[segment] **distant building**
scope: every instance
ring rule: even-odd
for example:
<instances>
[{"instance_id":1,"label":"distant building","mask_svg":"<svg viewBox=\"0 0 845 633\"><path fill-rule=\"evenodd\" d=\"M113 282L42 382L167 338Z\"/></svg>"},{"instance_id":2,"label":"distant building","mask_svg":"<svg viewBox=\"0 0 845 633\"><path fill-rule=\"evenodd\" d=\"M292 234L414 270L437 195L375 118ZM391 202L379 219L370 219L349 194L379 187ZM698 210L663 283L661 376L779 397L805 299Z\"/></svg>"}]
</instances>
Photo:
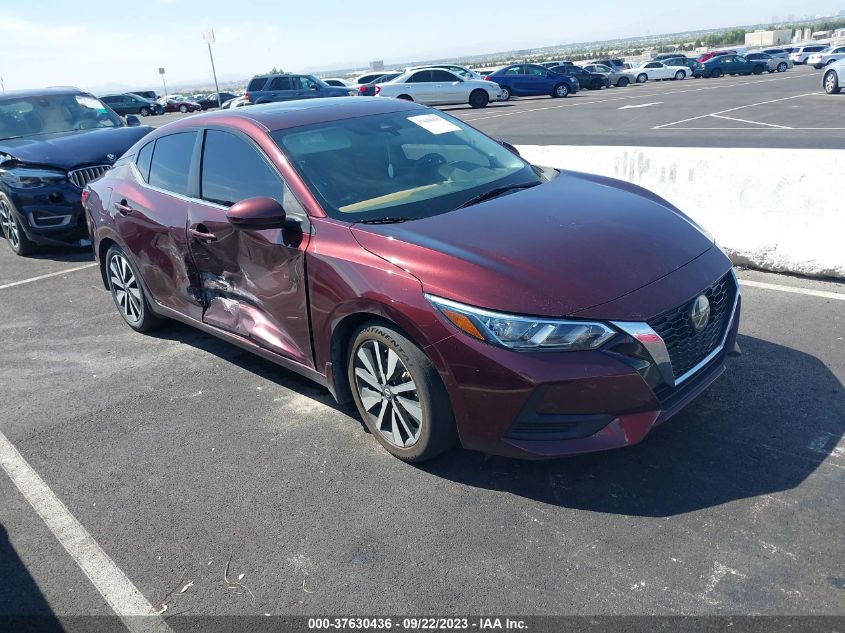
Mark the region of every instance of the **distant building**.
<instances>
[{"instance_id":1,"label":"distant building","mask_svg":"<svg viewBox=\"0 0 845 633\"><path fill-rule=\"evenodd\" d=\"M832 31L828 30L818 31L812 33L812 39L815 40L826 39L832 37Z\"/></svg>"},{"instance_id":2,"label":"distant building","mask_svg":"<svg viewBox=\"0 0 845 633\"><path fill-rule=\"evenodd\" d=\"M384 60L376 60L369 63L370 71L377 72L385 70Z\"/></svg>"},{"instance_id":3,"label":"distant building","mask_svg":"<svg viewBox=\"0 0 845 633\"><path fill-rule=\"evenodd\" d=\"M777 46L789 43L792 38L792 32L787 29L783 30L758 31L745 34L745 46L749 48L759 48Z\"/></svg>"}]
</instances>

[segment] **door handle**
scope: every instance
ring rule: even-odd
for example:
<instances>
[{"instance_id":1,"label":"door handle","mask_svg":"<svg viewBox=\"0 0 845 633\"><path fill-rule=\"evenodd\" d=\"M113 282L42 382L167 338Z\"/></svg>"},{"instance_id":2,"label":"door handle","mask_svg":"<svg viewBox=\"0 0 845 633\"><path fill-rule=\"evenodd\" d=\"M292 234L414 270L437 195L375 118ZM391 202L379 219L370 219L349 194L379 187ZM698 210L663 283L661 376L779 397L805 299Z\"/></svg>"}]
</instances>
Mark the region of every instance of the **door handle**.
<instances>
[{"instance_id":1,"label":"door handle","mask_svg":"<svg viewBox=\"0 0 845 633\"><path fill-rule=\"evenodd\" d=\"M191 236L199 241L206 242L214 242L218 240L218 237L214 234L201 231L194 228L190 228L189 232Z\"/></svg>"},{"instance_id":2,"label":"door handle","mask_svg":"<svg viewBox=\"0 0 845 633\"><path fill-rule=\"evenodd\" d=\"M134 209L127 205L127 201L124 199L114 204L114 208L122 215L126 216L134 212Z\"/></svg>"}]
</instances>

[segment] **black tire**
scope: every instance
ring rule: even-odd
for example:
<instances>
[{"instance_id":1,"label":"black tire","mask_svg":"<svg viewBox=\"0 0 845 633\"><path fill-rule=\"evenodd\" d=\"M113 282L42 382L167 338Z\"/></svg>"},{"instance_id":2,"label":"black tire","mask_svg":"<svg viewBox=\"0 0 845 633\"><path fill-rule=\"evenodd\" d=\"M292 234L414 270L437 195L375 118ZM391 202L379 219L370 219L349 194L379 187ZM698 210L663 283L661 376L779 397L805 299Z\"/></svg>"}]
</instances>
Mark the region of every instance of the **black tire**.
<instances>
[{"instance_id":1,"label":"black tire","mask_svg":"<svg viewBox=\"0 0 845 633\"><path fill-rule=\"evenodd\" d=\"M777 72L784 72L788 69L788 65L786 62L782 62L778 64L777 68Z\"/></svg>"},{"instance_id":2,"label":"black tire","mask_svg":"<svg viewBox=\"0 0 845 633\"><path fill-rule=\"evenodd\" d=\"M720 78L724 75L723 71L719 68L716 68L711 71L711 77L714 78Z\"/></svg>"},{"instance_id":3,"label":"black tire","mask_svg":"<svg viewBox=\"0 0 845 633\"><path fill-rule=\"evenodd\" d=\"M569 96L570 91L569 86L565 83L560 83L555 86L552 92L552 98L565 98Z\"/></svg>"},{"instance_id":4,"label":"black tire","mask_svg":"<svg viewBox=\"0 0 845 633\"><path fill-rule=\"evenodd\" d=\"M409 101L413 101L413 99L410 95L404 94L403 94L396 97L399 99Z\"/></svg>"},{"instance_id":5,"label":"black tire","mask_svg":"<svg viewBox=\"0 0 845 633\"><path fill-rule=\"evenodd\" d=\"M643 84L641 83L646 83L648 79L648 75L646 73L642 73L637 76L636 81L638 83Z\"/></svg>"},{"instance_id":6,"label":"black tire","mask_svg":"<svg viewBox=\"0 0 845 633\"><path fill-rule=\"evenodd\" d=\"M817 70L819 70L823 68L823 65L821 64L814 64L813 67Z\"/></svg>"},{"instance_id":7,"label":"black tire","mask_svg":"<svg viewBox=\"0 0 845 633\"><path fill-rule=\"evenodd\" d=\"M152 330L160 324L162 319L153 313L149 305L149 301L137 270L131 260L119 246L114 245L108 251L104 263L104 267L108 281L109 289L118 311L126 323L134 330L140 332L146 332ZM121 283L125 289L121 298ZM127 268L132 280L125 272Z\"/></svg>"},{"instance_id":8,"label":"black tire","mask_svg":"<svg viewBox=\"0 0 845 633\"><path fill-rule=\"evenodd\" d=\"M761 65L756 65L758 66L755 66L752 72L755 75L760 75L762 74L764 69Z\"/></svg>"},{"instance_id":9,"label":"black tire","mask_svg":"<svg viewBox=\"0 0 845 633\"><path fill-rule=\"evenodd\" d=\"M627 87L630 83L627 77L621 77L617 82L616 86L622 88Z\"/></svg>"},{"instance_id":10,"label":"black tire","mask_svg":"<svg viewBox=\"0 0 845 633\"><path fill-rule=\"evenodd\" d=\"M183 104L179 106L179 111L184 114L185 112L186 114L189 110L188 106Z\"/></svg>"},{"instance_id":11,"label":"black tire","mask_svg":"<svg viewBox=\"0 0 845 633\"><path fill-rule=\"evenodd\" d=\"M477 89L470 94L468 104L473 108L483 108L487 106L489 102L489 96L486 91L481 89Z\"/></svg>"},{"instance_id":12,"label":"black tire","mask_svg":"<svg viewBox=\"0 0 845 633\"><path fill-rule=\"evenodd\" d=\"M363 325L353 334L348 351L348 367L347 376L356 406L369 431L389 453L406 462L422 462L433 458L458 445L458 436L449 396L436 370L426 355L409 339L388 325L372 322ZM379 392L372 388L372 381L361 377L360 369L370 376L378 374L378 382L388 385ZM414 391L404 391L406 397L390 391L389 386L407 385L411 382ZM385 378L389 361L387 357L392 351L398 356L393 373ZM361 354L367 359L374 373L368 372ZM363 398L369 398L370 408L365 407ZM377 368L371 366L374 361L381 364ZM403 446L393 439L398 437ZM412 437L408 429L417 435ZM390 434L385 427L391 427Z\"/></svg>"},{"instance_id":13,"label":"black tire","mask_svg":"<svg viewBox=\"0 0 845 633\"><path fill-rule=\"evenodd\" d=\"M827 94L838 94L842 91L839 85L839 80L837 72L832 69L827 71L824 75L822 83L824 89Z\"/></svg>"},{"instance_id":14,"label":"black tire","mask_svg":"<svg viewBox=\"0 0 845 633\"><path fill-rule=\"evenodd\" d=\"M512 94L511 90L509 87L505 86L500 86L502 96L501 99L503 101L507 101L511 98Z\"/></svg>"},{"instance_id":15,"label":"black tire","mask_svg":"<svg viewBox=\"0 0 845 633\"><path fill-rule=\"evenodd\" d=\"M13 203L4 195L0 193L0 235L6 239L13 252L20 256L28 256L36 252L37 248L36 244L28 238L22 227L18 213Z\"/></svg>"},{"instance_id":16,"label":"black tire","mask_svg":"<svg viewBox=\"0 0 845 633\"><path fill-rule=\"evenodd\" d=\"M146 117L150 115L150 111L149 108L145 107L141 107L139 113L142 117Z\"/></svg>"},{"instance_id":17,"label":"black tire","mask_svg":"<svg viewBox=\"0 0 845 633\"><path fill-rule=\"evenodd\" d=\"M674 79L677 80L682 80L686 78L686 74L684 71L680 70L675 73Z\"/></svg>"},{"instance_id":18,"label":"black tire","mask_svg":"<svg viewBox=\"0 0 845 633\"><path fill-rule=\"evenodd\" d=\"M594 79L591 83L590 85L590 89L593 90L600 90L602 89L604 85L602 81L598 79Z\"/></svg>"}]
</instances>

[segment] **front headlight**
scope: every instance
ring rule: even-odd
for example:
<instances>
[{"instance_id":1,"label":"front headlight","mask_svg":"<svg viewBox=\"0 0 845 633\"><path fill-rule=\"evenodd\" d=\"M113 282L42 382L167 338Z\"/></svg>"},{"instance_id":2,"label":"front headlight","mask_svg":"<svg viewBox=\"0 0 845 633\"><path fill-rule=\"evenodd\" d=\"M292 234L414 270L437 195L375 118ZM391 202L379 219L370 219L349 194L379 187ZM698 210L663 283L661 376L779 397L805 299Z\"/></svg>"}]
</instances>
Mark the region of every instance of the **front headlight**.
<instances>
[{"instance_id":1,"label":"front headlight","mask_svg":"<svg viewBox=\"0 0 845 633\"><path fill-rule=\"evenodd\" d=\"M67 180L67 176L64 172L44 169L30 168L18 166L5 169L0 167L0 178L8 185L15 188L32 188L50 184L57 184Z\"/></svg>"},{"instance_id":2,"label":"front headlight","mask_svg":"<svg viewBox=\"0 0 845 633\"><path fill-rule=\"evenodd\" d=\"M579 351L596 349L612 338L617 332L601 322L554 319L549 318L511 315L484 310L441 298L426 294L426 298L447 320L464 333L478 340L509 349L525 351L550 350L561 351Z\"/></svg>"}]
</instances>

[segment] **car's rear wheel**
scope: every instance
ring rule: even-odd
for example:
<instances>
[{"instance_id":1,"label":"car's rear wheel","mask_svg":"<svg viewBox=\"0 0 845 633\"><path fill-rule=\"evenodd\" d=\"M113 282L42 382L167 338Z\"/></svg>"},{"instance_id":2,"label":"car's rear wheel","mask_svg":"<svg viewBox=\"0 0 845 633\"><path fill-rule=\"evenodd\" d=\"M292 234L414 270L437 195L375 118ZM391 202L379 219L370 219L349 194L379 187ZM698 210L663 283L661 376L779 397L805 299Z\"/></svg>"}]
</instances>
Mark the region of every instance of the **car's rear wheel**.
<instances>
[{"instance_id":1,"label":"car's rear wheel","mask_svg":"<svg viewBox=\"0 0 845 633\"><path fill-rule=\"evenodd\" d=\"M677 71L675 74L674 79L677 80L682 80L686 77L686 73L683 71Z\"/></svg>"},{"instance_id":2,"label":"car's rear wheel","mask_svg":"<svg viewBox=\"0 0 845 633\"><path fill-rule=\"evenodd\" d=\"M624 77L621 77L617 82L617 87L623 87L623 88L628 86L630 82L629 82L628 78Z\"/></svg>"},{"instance_id":3,"label":"car's rear wheel","mask_svg":"<svg viewBox=\"0 0 845 633\"><path fill-rule=\"evenodd\" d=\"M150 115L150 109L146 107L142 107L140 110L140 115L144 117L146 117Z\"/></svg>"},{"instance_id":4,"label":"car's rear wheel","mask_svg":"<svg viewBox=\"0 0 845 633\"><path fill-rule=\"evenodd\" d=\"M348 379L356 406L368 429L388 452L402 460L410 462L421 462L435 457L456 445L458 440L451 403L438 374L428 358L413 342L391 327L371 322L360 327L353 336L348 359Z\"/></svg>"},{"instance_id":5,"label":"car's rear wheel","mask_svg":"<svg viewBox=\"0 0 845 633\"><path fill-rule=\"evenodd\" d=\"M717 68L712 71L711 72L711 77L716 78L720 78L724 75L723 71L719 68Z\"/></svg>"},{"instance_id":6,"label":"car's rear wheel","mask_svg":"<svg viewBox=\"0 0 845 633\"><path fill-rule=\"evenodd\" d=\"M107 253L105 265L109 288L118 311L129 326L139 332L145 332L152 329L160 323L160 319L150 309L148 300L139 276L134 266L122 249L117 246L112 246Z\"/></svg>"},{"instance_id":7,"label":"car's rear wheel","mask_svg":"<svg viewBox=\"0 0 845 633\"><path fill-rule=\"evenodd\" d=\"M189 110L188 106L183 104L179 106L179 111L184 114L185 112L186 114Z\"/></svg>"},{"instance_id":8,"label":"car's rear wheel","mask_svg":"<svg viewBox=\"0 0 845 633\"><path fill-rule=\"evenodd\" d=\"M500 86L501 94L501 100L503 101L507 101L511 98L512 94L510 89L506 86Z\"/></svg>"},{"instance_id":9,"label":"car's rear wheel","mask_svg":"<svg viewBox=\"0 0 845 633\"><path fill-rule=\"evenodd\" d=\"M778 64L777 69L778 72L784 72L788 69L788 65L784 62L782 62Z\"/></svg>"},{"instance_id":10,"label":"car's rear wheel","mask_svg":"<svg viewBox=\"0 0 845 633\"><path fill-rule=\"evenodd\" d=\"M469 105L473 108L483 108L487 106L489 102L489 96L485 90L477 89L472 92L469 97Z\"/></svg>"},{"instance_id":11,"label":"car's rear wheel","mask_svg":"<svg viewBox=\"0 0 845 633\"><path fill-rule=\"evenodd\" d=\"M552 95L555 98L566 98L569 94L570 90L566 83L560 83L554 87Z\"/></svg>"},{"instance_id":12,"label":"car's rear wheel","mask_svg":"<svg viewBox=\"0 0 845 633\"><path fill-rule=\"evenodd\" d=\"M831 69L824 74L823 84L824 89L827 94L838 94L841 90L839 83L837 72Z\"/></svg>"},{"instance_id":13,"label":"car's rear wheel","mask_svg":"<svg viewBox=\"0 0 845 633\"><path fill-rule=\"evenodd\" d=\"M0 194L0 231L8 242L10 247L17 255L24 256L32 254L37 249L36 244L29 239L23 230L16 212L11 202L4 196Z\"/></svg>"},{"instance_id":14,"label":"car's rear wheel","mask_svg":"<svg viewBox=\"0 0 845 633\"><path fill-rule=\"evenodd\" d=\"M646 73L642 73L638 75L636 79L637 83L644 83L648 80L648 76Z\"/></svg>"}]
</instances>

